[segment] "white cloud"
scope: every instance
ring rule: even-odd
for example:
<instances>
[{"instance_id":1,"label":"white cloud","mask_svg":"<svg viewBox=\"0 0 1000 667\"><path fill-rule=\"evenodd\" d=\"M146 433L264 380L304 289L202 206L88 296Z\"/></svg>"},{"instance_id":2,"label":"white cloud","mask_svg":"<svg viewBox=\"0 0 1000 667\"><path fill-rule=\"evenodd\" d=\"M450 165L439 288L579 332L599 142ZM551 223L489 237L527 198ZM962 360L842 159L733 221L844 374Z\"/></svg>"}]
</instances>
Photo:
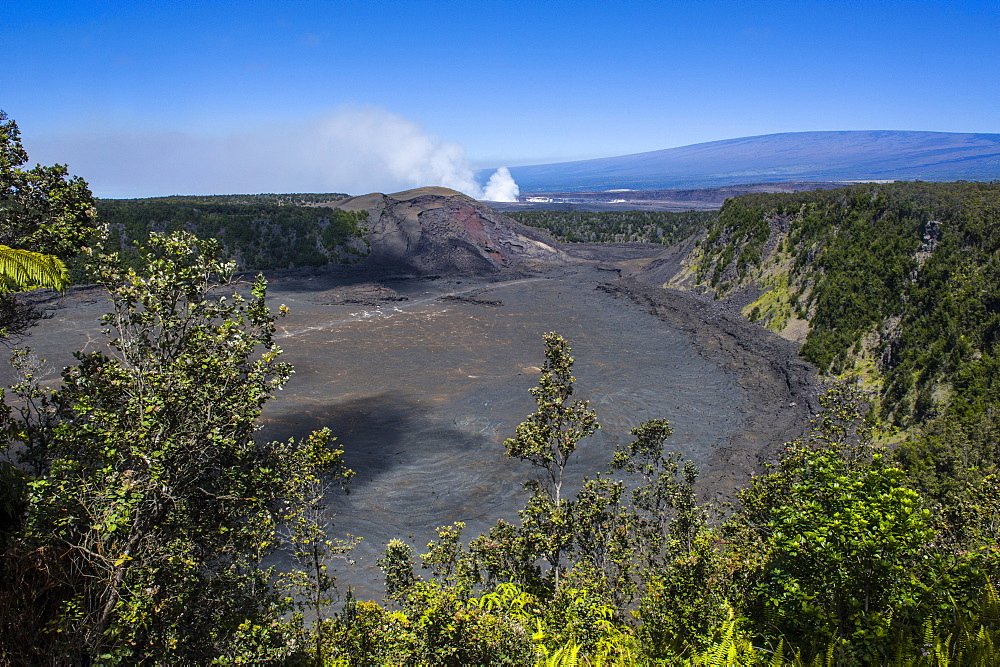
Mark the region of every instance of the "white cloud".
<instances>
[{"instance_id":1,"label":"white cloud","mask_svg":"<svg viewBox=\"0 0 1000 667\"><path fill-rule=\"evenodd\" d=\"M250 131L235 130L227 136L208 136L185 132L90 132L64 137L31 141L27 136L24 141L33 161L68 163L71 171L87 180L97 195L106 197L271 192L344 192L359 194L376 191L389 192L430 185L450 187L475 197L511 202L519 190L505 167L492 176L485 189L476 182L473 169L461 145L442 140L405 117L380 108L342 108L330 115L308 123L275 125Z\"/></svg>"}]
</instances>

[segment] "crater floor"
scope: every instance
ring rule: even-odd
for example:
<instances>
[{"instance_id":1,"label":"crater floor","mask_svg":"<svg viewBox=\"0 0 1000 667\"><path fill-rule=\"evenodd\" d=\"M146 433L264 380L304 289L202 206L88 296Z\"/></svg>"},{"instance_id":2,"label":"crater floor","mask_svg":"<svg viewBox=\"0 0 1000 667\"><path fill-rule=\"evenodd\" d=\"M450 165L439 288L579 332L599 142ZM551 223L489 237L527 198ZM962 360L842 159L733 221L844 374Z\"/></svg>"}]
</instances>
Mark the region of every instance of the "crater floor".
<instances>
[{"instance_id":1,"label":"crater floor","mask_svg":"<svg viewBox=\"0 0 1000 667\"><path fill-rule=\"evenodd\" d=\"M574 481L605 469L615 446L629 442L629 429L650 418L668 418L676 431L667 445L702 466L706 495L727 495L776 445L803 432L809 413L808 369L796 367L794 348L747 324L729 320L688 296L617 282L613 290L605 284L614 274L584 265L505 280L449 278L376 277L337 271L277 276L270 283L269 300L290 307L290 315L279 321L278 343L296 374L266 407L261 439L303 438L310 430L329 425L345 450L346 463L357 472L348 495L330 494L328 506L335 536L363 536L353 555L356 565L342 568L338 576L362 598L381 596L381 575L374 560L393 536L406 540L420 554L438 526L465 520L467 539L487 530L499 518L514 520L526 497L519 484L537 473L530 465L506 459L503 442L535 407L528 390L537 382L545 332L556 331L568 338L574 353L577 396L591 401L603 428L580 446L572 465ZM101 345L98 318L109 306L99 289L79 289L57 303L53 318L40 323L24 341L55 370L72 361L69 351ZM10 382L10 370L3 368L0 381Z\"/></svg>"}]
</instances>

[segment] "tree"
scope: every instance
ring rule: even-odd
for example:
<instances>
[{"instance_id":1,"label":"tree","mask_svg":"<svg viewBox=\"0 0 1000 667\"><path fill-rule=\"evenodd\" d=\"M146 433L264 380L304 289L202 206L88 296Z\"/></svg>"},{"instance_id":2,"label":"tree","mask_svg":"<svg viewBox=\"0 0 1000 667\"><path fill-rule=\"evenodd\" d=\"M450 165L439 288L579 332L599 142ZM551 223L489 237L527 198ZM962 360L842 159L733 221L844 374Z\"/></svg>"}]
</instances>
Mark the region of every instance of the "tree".
<instances>
[{"instance_id":1,"label":"tree","mask_svg":"<svg viewBox=\"0 0 1000 667\"><path fill-rule=\"evenodd\" d=\"M755 478L740 497L745 509L734 518L732 535L737 546L736 558L746 562L748 614L763 632L779 631L791 644L804 650L806 660L816 653L834 649L840 662L884 663L887 641L897 630L910 635L921 632L924 614L933 607L922 596L935 585L929 566L933 560L927 548L935 534L929 511L923 507L919 495L907 486L903 471L892 466L874 443L872 429L865 424L856 398L845 386L834 387L821 401L825 408L809 437L789 444L776 467L768 474ZM941 597L950 595L944 584L941 580Z\"/></svg>"},{"instance_id":2,"label":"tree","mask_svg":"<svg viewBox=\"0 0 1000 667\"><path fill-rule=\"evenodd\" d=\"M38 414L21 414L11 430L38 473L30 482L23 527L14 545L19 554L35 554L25 564L49 568L48 590L38 589L22 604L49 622L26 646L48 647L50 657L69 662L162 660L205 663L215 659L234 659L248 644L258 660L287 652L280 616L282 608L261 561L278 547L277 527L305 503L309 482L324 469L339 468L339 453L331 450L328 432L302 441L259 443L253 438L262 407L292 372L273 342L274 318L265 304L266 283L259 276L249 294L219 295L219 282L228 286L233 266L217 260L217 244L180 233L152 236L142 272L121 269L111 257L96 257L97 272L112 297L113 311L106 318L109 352L77 353L78 364L64 370L61 388L50 391ZM47 438L29 437L43 427Z\"/></svg>"},{"instance_id":3,"label":"tree","mask_svg":"<svg viewBox=\"0 0 1000 667\"><path fill-rule=\"evenodd\" d=\"M97 226L93 197L86 182L79 177L69 177L67 165L37 166L26 170L21 168L29 159L22 145L17 124L0 110L0 245L23 248L67 260L76 255L94 239Z\"/></svg>"},{"instance_id":4,"label":"tree","mask_svg":"<svg viewBox=\"0 0 1000 667\"><path fill-rule=\"evenodd\" d=\"M566 467L580 440L594 433L600 426L587 401L571 401L575 379L571 373L574 361L565 338L553 332L544 335L545 356L538 385L529 391L536 399L537 410L516 427L515 436L505 441L508 456L529 462L543 471L541 480L529 480L524 486L533 494L522 513L522 527L530 532L550 566L554 585L558 590L562 556L572 541L571 507L562 494Z\"/></svg>"},{"instance_id":5,"label":"tree","mask_svg":"<svg viewBox=\"0 0 1000 667\"><path fill-rule=\"evenodd\" d=\"M631 430L635 441L617 449L611 463L611 470L623 470L638 477L638 482L631 488L632 511L631 536L635 557L631 576L642 581L644 589L636 616L643 622L638 632L652 657L660 659L706 640L710 629L722 622L727 612L721 564L714 536L709 528L707 509L699 504L694 487L698 474L696 466L688 460L681 466L679 453L665 451L665 443L674 431L666 419L652 419Z\"/></svg>"},{"instance_id":6,"label":"tree","mask_svg":"<svg viewBox=\"0 0 1000 667\"><path fill-rule=\"evenodd\" d=\"M416 576L413 571L412 558L413 553L411 547L398 539L391 539L382 555L377 562L385 577L385 598L392 600L401 600L406 594L410 588L417 580Z\"/></svg>"},{"instance_id":7,"label":"tree","mask_svg":"<svg viewBox=\"0 0 1000 667\"><path fill-rule=\"evenodd\" d=\"M617 448L610 465L612 471L620 470L639 475L642 481L631 490L632 504L636 512L635 529L639 546L646 566L652 568L662 566L663 558L691 548L695 536L706 521L703 511L698 507L693 488L698 472L692 462L686 462L681 472L679 454L664 452L665 441L673 434L673 429L666 419L652 419L631 430L636 439L629 445Z\"/></svg>"},{"instance_id":8,"label":"tree","mask_svg":"<svg viewBox=\"0 0 1000 667\"><path fill-rule=\"evenodd\" d=\"M535 397L538 409L516 428L515 436L504 441L509 457L524 460L544 470L545 485L530 484L532 488L543 489L557 506L562 502L561 494L566 466L579 441L595 432L599 427L595 412L590 409L587 401L571 401L575 379L571 373L574 359L570 354L569 343L561 336L553 332L544 335L545 357L538 385L528 391Z\"/></svg>"},{"instance_id":9,"label":"tree","mask_svg":"<svg viewBox=\"0 0 1000 667\"><path fill-rule=\"evenodd\" d=\"M66 165L38 166L31 169L22 169L28 158L20 139L20 133L16 123L0 109L0 337L23 333L40 314L34 309L18 301L12 293L37 287L65 288L69 281L65 262L76 256L98 236L96 211L91 193L84 179L69 176Z\"/></svg>"},{"instance_id":10,"label":"tree","mask_svg":"<svg viewBox=\"0 0 1000 667\"><path fill-rule=\"evenodd\" d=\"M338 481L344 489L354 473L342 463L343 449L330 449L331 435L329 429L324 428L311 434L307 442L308 460L312 467L302 477L300 502L292 503L285 519L286 542L291 546L291 557L300 568L283 574L283 586L291 595L290 602L299 609L294 620L304 622L303 611L308 610L313 618L311 639L315 648L315 664L324 666L323 629L327 609L337 599L336 582L331 566L334 559L347 559L346 554L351 551L360 539L331 539L328 534L330 516L324 501L331 491L331 478Z\"/></svg>"}]
</instances>

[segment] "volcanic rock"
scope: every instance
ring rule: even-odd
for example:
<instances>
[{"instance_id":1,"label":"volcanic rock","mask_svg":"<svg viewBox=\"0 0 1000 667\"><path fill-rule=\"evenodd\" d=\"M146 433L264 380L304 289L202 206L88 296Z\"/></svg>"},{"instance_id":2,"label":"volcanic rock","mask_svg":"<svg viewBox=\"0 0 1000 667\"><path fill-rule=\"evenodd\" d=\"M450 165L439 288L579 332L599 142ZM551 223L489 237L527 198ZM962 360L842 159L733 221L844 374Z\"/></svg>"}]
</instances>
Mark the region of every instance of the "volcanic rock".
<instances>
[{"instance_id":1,"label":"volcanic rock","mask_svg":"<svg viewBox=\"0 0 1000 667\"><path fill-rule=\"evenodd\" d=\"M420 275L436 274L455 275L488 275L514 269L528 269L541 263L548 265L568 263L569 258L545 232L525 226L456 191L439 187L429 187L391 194L374 193L344 200L337 206L342 209L368 211L368 231L366 238L370 245L370 254L365 262L374 267L391 267Z\"/></svg>"}]
</instances>

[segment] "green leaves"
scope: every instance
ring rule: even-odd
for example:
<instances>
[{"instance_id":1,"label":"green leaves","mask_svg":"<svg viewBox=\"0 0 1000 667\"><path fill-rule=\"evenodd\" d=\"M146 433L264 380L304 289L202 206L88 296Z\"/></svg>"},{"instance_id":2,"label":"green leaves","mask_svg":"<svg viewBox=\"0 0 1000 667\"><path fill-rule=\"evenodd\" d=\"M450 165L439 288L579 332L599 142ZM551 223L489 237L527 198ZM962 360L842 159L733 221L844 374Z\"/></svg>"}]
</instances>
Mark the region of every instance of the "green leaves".
<instances>
[{"instance_id":1,"label":"green leaves","mask_svg":"<svg viewBox=\"0 0 1000 667\"><path fill-rule=\"evenodd\" d=\"M673 245L703 228L716 217L715 211L691 211L677 212L643 211L588 212L570 211L509 211L504 214L523 224L547 230L561 242L640 242Z\"/></svg>"},{"instance_id":2,"label":"green leaves","mask_svg":"<svg viewBox=\"0 0 1000 667\"><path fill-rule=\"evenodd\" d=\"M109 649L119 658L137 662L145 657L198 662L225 653L242 633L241 623L264 628L283 612L260 561L277 547L277 524L286 519L294 525L297 554L329 545L328 553L338 552L321 527L304 512L318 502L320 477L333 476L346 483L350 476L328 430L315 433L303 443L256 442L253 437L263 405L291 373L272 345L273 319L265 303L266 284L258 277L248 295L216 296L219 285L228 283L232 266L217 259L217 245L180 233L152 236L143 271L124 269L108 256L94 257L115 308L106 318L110 353L77 354L78 364L64 370L62 386L47 393L28 384L18 389L36 407L22 411L23 458L35 464L40 478L31 487L21 543L30 548L56 545L78 575L63 586L67 602L50 621L67 649L95 656ZM313 570L321 597L333 582L323 561Z\"/></svg>"},{"instance_id":3,"label":"green leaves","mask_svg":"<svg viewBox=\"0 0 1000 667\"><path fill-rule=\"evenodd\" d=\"M908 486L904 471L893 466L871 441L872 429L853 421L858 412L850 394L841 385L824 398L825 410L816 421L816 430L806 439L789 444L776 467L768 474L757 478L741 496L745 509L731 520L729 533L739 558L754 564L741 575L746 578L744 604L759 633L768 634L777 629L791 645L799 647L806 659L829 648L841 661L886 662L892 647L886 637L916 632L928 615L935 616L937 603L953 596L969 582L953 578L956 566L940 559L940 550L933 544L943 539L919 494ZM762 554L755 563L752 555Z\"/></svg>"},{"instance_id":4,"label":"green leaves","mask_svg":"<svg viewBox=\"0 0 1000 667\"><path fill-rule=\"evenodd\" d=\"M42 315L39 311L16 299L11 293L43 287L64 290L71 282L66 263L80 254L87 245L99 236L91 192L82 179L69 177L65 165L46 166L38 165L29 170L21 169L29 158L21 144L18 126L0 110L0 338L23 333Z\"/></svg>"},{"instance_id":5,"label":"green leaves","mask_svg":"<svg viewBox=\"0 0 1000 667\"><path fill-rule=\"evenodd\" d=\"M41 287L63 290L68 286L70 280L68 271L64 263L56 257L0 245L0 292L23 291Z\"/></svg>"},{"instance_id":6,"label":"green leaves","mask_svg":"<svg viewBox=\"0 0 1000 667\"><path fill-rule=\"evenodd\" d=\"M510 457L525 460L538 467L544 468L548 474L550 492L558 503L565 467L579 440L594 433L600 426L597 422L596 413L590 409L587 401L571 401L574 378L571 373L573 361L567 341L556 333L548 333L543 337L545 342L545 360L541 369L541 376L537 386L529 390L535 398L538 408L536 412L530 415L517 427L515 436L505 441L505 446Z\"/></svg>"},{"instance_id":7,"label":"green leaves","mask_svg":"<svg viewBox=\"0 0 1000 667\"><path fill-rule=\"evenodd\" d=\"M224 255L239 260L239 270L285 269L294 266L319 266L331 263L349 263L368 253L363 237L367 220L366 211L350 212L324 206L301 205L305 202L294 197L258 195L241 197L176 198L170 197L135 200L98 200L97 207L100 218L112 230L108 245L121 253L126 264L138 268L142 260L136 248L147 244L151 230L188 230L203 238L218 239ZM331 195L318 201L325 204L347 195Z\"/></svg>"},{"instance_id":8,"label":"green leaves","mask_svg":"<svg viewBox=\"0 0 1000 667\"><path fill-rule=\"evenodd\" d=\"M574 378L571 373L574 361L567 341L555 332L544 334L545 358L537 386L529 390L536 400L537 410L518 425L514 437L504 441L508 456L524 460L544 470L543 480L529 480L524 487L533 493L521 515L525 538L539 550L550 565L554 583L557 589L563 552L571 545L573 531L572 508L562 496L565 471L571 456L580 440L594 433L599 427L595 413L586 401L571 401Z\"/></svg>"},{"instance_id":9,"label":"green leaves","mask_svg":"<svg viewBox=\"0 0 1000 667\"><path fill-rule=\"evenodd\" d=\"M92 195L86 183L80 178L70 177L64 165L43 166L37 165L28 171L20 168L29 159L20 142L20 134L15 122L0 110L0 245L21 248L65 260L79 253L96 235L97 227Z\"/></svg>"},{"instance_id":10,"label":"green leaves","mask_svg":"<svg viewBox=\"0 0 1000 667\"><path fill-rule=\"evenodd\" d=\"M385 577L385 594L387 599L393 600L400 599L406 594L417 579L413 572L412 557L412 548L398 539L392 539L388 544L383 555L378 559L378 564Z\"/></svg>"}]
</instances>

